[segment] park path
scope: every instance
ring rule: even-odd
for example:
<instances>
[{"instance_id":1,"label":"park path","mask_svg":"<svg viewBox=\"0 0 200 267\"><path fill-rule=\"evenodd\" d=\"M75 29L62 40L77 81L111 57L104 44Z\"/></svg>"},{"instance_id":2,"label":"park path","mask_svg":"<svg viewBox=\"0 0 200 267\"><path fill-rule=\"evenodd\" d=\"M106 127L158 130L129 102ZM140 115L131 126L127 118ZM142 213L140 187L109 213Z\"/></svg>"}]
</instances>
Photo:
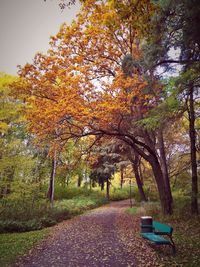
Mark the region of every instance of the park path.
<instances>
[{"instance_id":1,"label":"park path","mask_svg":"<svg viewBox=\"0 0 200 267\"><path fill-rule=\"evenodd\" d=\"M132 217L124 212L125 208L129 207L129 201L121 201L119 202L111 203L102 207L98 208L78 217L63 222L53 227L49 236L30 252L16 263L14 267L89 267L120 267L143 266L156 266L154 253L138 235L139 227L138 229L139 222L138 218L135 220L131 220ZM145 248L147 251L147 255L144 259Z\"/></svg>"}]
</instances>

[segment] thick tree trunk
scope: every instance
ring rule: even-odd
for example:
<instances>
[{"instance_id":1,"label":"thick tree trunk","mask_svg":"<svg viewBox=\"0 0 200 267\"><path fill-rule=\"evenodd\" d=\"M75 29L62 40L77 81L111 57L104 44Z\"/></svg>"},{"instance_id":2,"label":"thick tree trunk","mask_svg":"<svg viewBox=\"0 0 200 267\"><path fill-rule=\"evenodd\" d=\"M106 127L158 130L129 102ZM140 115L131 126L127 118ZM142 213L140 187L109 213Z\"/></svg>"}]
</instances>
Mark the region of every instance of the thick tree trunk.
<instances>
[{"instance_id":1,"label":"thick tree trunk","mask_svg":"<svg viewBox=\"0 0 200 267\"><path fill-rule=\"evenodd\" d=\"M51 205L53 205L54 197L54 185L55 181L56 167L57 162L56 161L56 151L54 154L54 158L52 160L52 168L49 182L49 186L47 194L47 196L49 199L51 203Z\"/></svg>"},{"instance_id":2,"label":"thick tree trunk","mask_svg":"<svg viewBox=\"0 0 200 267\"><path fill-rule=\"evenodd\" d=\"M193 86L191 86L189 93L189 125L190 145L191 160L192 180L192 187L191 206L191 212L194 214L198 214L198 186L197 167L196 148L196 143L195 124L195 116L194 107L193 90Z\"/></svg>"},{"instance_id":3,"label":"thick tree trunk","mask_svg":"<svg viewBox=\"0 0 200 267\"><path fill-rule=\"evenodd\" d=\"M161 168L163 173L164 183L165 181L165 186L172 203L173 203L173 200L171 190L169 175L167 163L165 149L163 137L163 133L161 127L158 131L158 142L160 154L160 158Z\"/></svg>"},{"instance_id":4,"label":"thick tree trunk","mask_svg":"<svg viewBox=\"0 0 200 267\"><path fill-rule=\"evenodd\" d=\"M123 188L124 178L124 169L121 165L120 172L120 184L121 190Z\"/></svg>"},{"instance_id":5,"label":"thick tree trunk","mask_svg":"<svg viewBox=\"0 0 200 267\"><path fill-rule=\"evenodd\" d=\"M140 159L139 167L139 171L140 179L143 187L144 183L144 178L142 169L141 165L142 167L141 161Z\"/></svg>"},{"instance_id":6,"label":"thick tree trunk","mask_svg":"<svg viewBox=\"0 0 200 267\"><path fill-rule=\"evenodd\" d=\"M172 214L173 211L172 206L171 198L168 191L166 188L165 182L162 171L156 152L155 147L154 140L150 140L150 136L147 136L147 141L144 143L129 135L128 135L124 138L120 137L120 139L124 141L126 143L131 147L132 147L133 151L136 152L142 157L151 165L157 186L161 205L163 215L164 214ZM145 137L148 133L145 133Z\"/></svg>"},{"instance_id":7,"label":"thick tree trunk","mask_svg":"<svg viewBox=\"0 0 200 267\"><path fill-rule=\"evenodd\" d=\"M158 159L152 156L150 156L149 159L149 163L151 164L154 175L156 182L159 194L160 201L162 210L162 213L166 215L168 214L172 214L173 212L171 198L167 189L166 188L164 179L161 167L158 161Z\"/></svg>"}]
</instances>

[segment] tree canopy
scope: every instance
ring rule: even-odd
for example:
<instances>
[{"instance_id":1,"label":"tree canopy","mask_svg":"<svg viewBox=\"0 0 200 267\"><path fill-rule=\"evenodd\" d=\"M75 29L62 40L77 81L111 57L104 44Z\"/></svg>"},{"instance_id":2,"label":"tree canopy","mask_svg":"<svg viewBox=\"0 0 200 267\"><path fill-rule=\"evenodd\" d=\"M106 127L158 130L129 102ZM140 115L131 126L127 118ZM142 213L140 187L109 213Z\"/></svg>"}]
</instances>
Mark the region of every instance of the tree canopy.
<instances>
[{"instance_id":1,"label":"tree canopy","mask_svg":"<svg viewBox=\"0 0 200 267\"><path fill-rule=\"evenodd\" d=\"M27 115L30 122L29 130L36 136L39 142L50 142L55 145L62 146L71 138L76 139L91 135L97 138L116 138L127 145L151 165L157 185L164 213L172 213L172 201L163 134L167 126L175 119L183 115L190 96L189 114L191 145L192 162L196 162L195 139L195 125L193 89L198 88L194 83L194 79L198 82L199 42L196 27L196 10L189 5L188 1L176 3L172 1L167 2L146 0L140 1L104 1L88 0L83 2L81 11L76 20L70 25L63 24L57 35L52 37L50 43L51 47L46 55L37 53L32 64L27 64L19 70L21 80L14 85L16 91L27 103ZM183 64L182 74L171 89L169 80L164 81L157 67L164 66L167 71L173 62ZM170 58L170 49L179 49L179 59ZM193 72L192 89L188 78L186 78L188 86L184 87L184 77L188 77ZM194 178L195 188L197 188L197 178ZM193 168L195 174L197 169L195 164ZM184 103L183 93L187 95ZM195 189L195 199L198 191Z\"/></svg>"}]
</instances>

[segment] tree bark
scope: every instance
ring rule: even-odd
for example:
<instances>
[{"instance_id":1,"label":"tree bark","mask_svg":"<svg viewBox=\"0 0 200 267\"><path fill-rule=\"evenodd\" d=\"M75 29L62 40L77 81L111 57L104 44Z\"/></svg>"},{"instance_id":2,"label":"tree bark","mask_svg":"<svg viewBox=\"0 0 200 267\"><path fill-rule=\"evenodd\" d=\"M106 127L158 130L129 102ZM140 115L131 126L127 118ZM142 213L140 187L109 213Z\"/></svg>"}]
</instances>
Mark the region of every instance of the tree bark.
<instances>
[{"instance_id":1,"label":"tree bark","mask_svg":"<svg viewBox=\"0 0 200 267\"><path fill-rule=\"evenodd\" d=\"M78 188L79 187L81 186L82 177L79 173L77 183Z\"/></svg>"},{"instance_id":2,"label":"tree bark","mask_svg":"<svg viewBox=\"0 0 200 267\"><path fill-rule=\"evenodd\" d=\"M158 131L158 142L160 154L160 161L161 167L163 174L166 190L168 191L169 199L170 197L172 204L173 202L173 200L171 190L169 175L167 163L165 149L163 136L163 132L161 128Z\"/></svg>"},{"instance_id":3,"label":"tree bark","mask_svg":"<svg viewBox=\"0 0 200 267\"><path fill-rule=\"evenodd\" d=\"M132 159L132 164L133 170L135 177L139 192L140 196L140 200L143 201L145 201L146 203L147 199L145 193L143 189L143 185L140 177L139 168L139 156L135 154L135 157L133 161Z\"/></svg>"},{"instance_id":4,"label":"tree bark","mask_svg":"<svg viewBox=\"0 0 200 267\"><path fill-rule=\"evenodd\" d=\"M191 161L192 181L192 186L191 205L191 210L192 214L198 214L198 186L197 167L196 148L196 142L195 123L195 116L194 105L193 90L193 86L191 86L189 92L189 126L190 146Z\"/></svg>"},{"instance_id":5,"label":"tree bark","mask_svg":"<svg viewBox=\"0 0 200 267\"><path fill-rule=\"evenodd\" d=\"M49 186L47 196L49 199L52 206L53 206L54 198L54 185L55 181L56 167L57 163L56 158L56 150L54 153L54 158L52 160L52 168L49 182Z\"/></svg>"},{"instance_id":6,"label":"tree bark","mask_svg":"<svg viewBox=\"0 0 200 267\"><path fill-rule=\"evenodd\" d=\"M104 182L102 181L100 185L101 187L101 191L105 190L104 189Z\"/></svg>"},{"instance_id":7,"label":"tree bark","mask_svg":"<svg viewBox=\"0 0 200 267\"><path fill-rule=\"evenodd\" d=\"M69 182L70 176L68 173L66 176L66 180L65 180L67 187L69 186Z\"/></svg>"},{"instance_id":8,"label":"tree bark","mask_svg":"<svg viewBox=\"0 0 200 267\"><path fill-rule=\"evenodd\" d=\"M106 183L106 197L109 201L110 197L110 185L109 178L107 178Z\"/></svg>"},{"instance_id":9,"label":"tree bark","mask_svg":"<svg viewBox=\"0 0 200 267\"><path fill-rule=\"evenodd\" d=\"M143 187L144 183L144 178L142 168L142 164L140 159L139 167L139 171L140 179Z\"/></svg>"},{"instance_id":10,"label":"tree bark","mask_svg":"<svg viewBox=\"0 0 200 267\"><path fill-rule=\"evenodd\" d=\"M120 172L120 179L121 177L120 181L120 185L121 189L123 188L124 176L124 169L121 165Z\"/></svg>"},{"instance_id":11,"label":"tree bark","mask_svg":"<svg viewBox=\"0 0 200 267\"><path fill-rule=\"evenodd\" d=\"M166 189L165 183L162 171L156 152L155 148L152 141L152 145L148 145L138 140L134 137L128 135L124 138L119 138L122 140L127 144L133 149L133 153L136 152L150 164L154 175L158 190L162 212L164 214L172 214L173 211L172 206L171 199L167 190Z\"/></svg>"},{"instance_id":12,"label":"tree bark","mask_svg":"<svg viewBox=\"0 0 200 267\"><path fill-rule=\"evenodd\" d=\"M173 213L173 211L171 199L168 191L166 188L164 179L161 167L159 162L157 158L151 155L149 158L149 162L151 165L156 182L159 194L160 201L162 210L162 213L165 215L169 214L169 215Z\"/></svg>"}]
</instances>

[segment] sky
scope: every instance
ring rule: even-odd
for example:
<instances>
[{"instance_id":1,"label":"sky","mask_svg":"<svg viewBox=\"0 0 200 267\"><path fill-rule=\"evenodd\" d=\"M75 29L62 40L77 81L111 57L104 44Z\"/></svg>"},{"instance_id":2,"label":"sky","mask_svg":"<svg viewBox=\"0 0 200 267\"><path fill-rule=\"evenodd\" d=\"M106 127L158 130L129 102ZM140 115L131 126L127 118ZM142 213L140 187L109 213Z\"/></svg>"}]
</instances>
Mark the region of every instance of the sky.
<instances>
[{"instance_id":1,"label":"sky","mask_svg":"<svg viewBox=\"0 0 200 267\"><path fill-rule=\"evenodd\" d=\"M15 75L17 74L17 65L24 65L28 62L31 63L34 56L37 52L41 52L45 53L49 48L49 39L51 35L55 35L58 31L60 26L64 21L70 24L75 17L79 10L80 6L77 4L70 9L66 8L63 12L59 7L59 0L37 0L0 0L0 72L4 72L8 74Z\"/></svg>"}]
</instances>

